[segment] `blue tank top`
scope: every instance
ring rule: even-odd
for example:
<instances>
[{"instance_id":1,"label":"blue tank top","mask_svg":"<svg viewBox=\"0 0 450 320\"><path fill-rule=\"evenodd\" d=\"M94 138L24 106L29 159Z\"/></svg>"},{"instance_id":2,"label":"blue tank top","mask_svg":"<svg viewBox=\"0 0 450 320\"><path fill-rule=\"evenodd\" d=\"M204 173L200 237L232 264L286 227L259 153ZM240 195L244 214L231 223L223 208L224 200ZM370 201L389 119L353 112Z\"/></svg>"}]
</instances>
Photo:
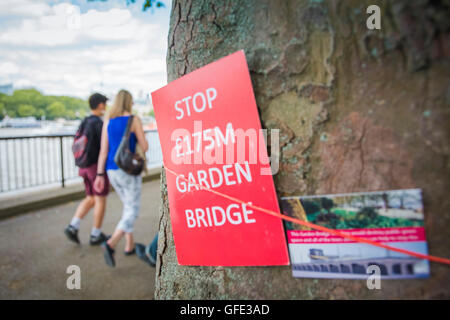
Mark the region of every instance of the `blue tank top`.
<instances>
[{"instance_id":1,"label":"blue tank top","mask_svg":"<svg viewBox=\"0 0 450 320\"><path fill-rule=\"evenodd\" d=\"M126 128L129 116L121 116L109 120L108 128L107 128L109 147L108 155L106 163L106 170L115 170L119 169L115 162L114 163L114 158ZM132 132L130 135L130 142L129 146L131 152L135 152L137 140L136 135Z\"/></svg>"}]
</instances>

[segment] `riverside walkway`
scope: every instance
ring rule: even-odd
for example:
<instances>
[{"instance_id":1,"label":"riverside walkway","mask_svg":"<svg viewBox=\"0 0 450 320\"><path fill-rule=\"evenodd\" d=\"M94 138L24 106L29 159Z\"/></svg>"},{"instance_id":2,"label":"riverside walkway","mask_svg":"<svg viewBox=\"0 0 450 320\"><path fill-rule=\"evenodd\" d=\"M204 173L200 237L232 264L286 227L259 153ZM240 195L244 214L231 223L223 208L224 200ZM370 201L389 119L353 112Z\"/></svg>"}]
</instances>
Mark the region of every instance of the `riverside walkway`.
<instances>
[{"instance_id":1,"label":"riverside walkway","mask_svg":"<svg viewBox=\"0 0 450 320\"><path fill-rule=\"evenodd\" d=\"M82 223L79 235L82 245L78 246L66 239L63 231L73 215L79 201L73 201L61 205L32 212L0 221L0 299L154 299L155 269L142 262L136 255L127 257L123 253L124 239L118 246L116 252L116 265L114 269L106 266L100 247L89 246L89 235L92 224L92 212L89 213ZM143 183L142 205L139 217L135 226L135 241L147 244L152 240L158 229L160 196L159 179ZM112 192L108 197L106 213L102 230L108 234L112 233L121 215L122 205L116 193ZM70 275L65 272L70 265L78 265L81 270L81 289L68 290L66 286L67 279Z\"/></svg>"}]
</instances>

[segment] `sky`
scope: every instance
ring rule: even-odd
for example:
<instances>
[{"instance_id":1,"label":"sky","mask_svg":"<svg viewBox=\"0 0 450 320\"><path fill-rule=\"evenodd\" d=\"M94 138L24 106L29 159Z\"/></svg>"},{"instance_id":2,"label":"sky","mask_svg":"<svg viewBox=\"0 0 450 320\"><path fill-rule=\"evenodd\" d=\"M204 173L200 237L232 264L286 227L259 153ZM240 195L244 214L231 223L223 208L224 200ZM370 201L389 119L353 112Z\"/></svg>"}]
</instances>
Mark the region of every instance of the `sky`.
<instances>
[{"instance_id":1,"label":"sky","mask_svg":"<svg viewBox=\"0 0 450 320\"><path fill-rule=\"evenodd\" d=\"M127 89L137 98L143 97L166 84L166 56L171 0L163 0L165 7L152 10L142 11L143 0L136 0L136 3L127 5L127 0L90 1L86 0L0 0L0 85L12 83L15 89L33 87L45 94L54 95L67 95L86 99L93 91L99 91L111 97L120 89Z\"/></svg>"}]
</instances>

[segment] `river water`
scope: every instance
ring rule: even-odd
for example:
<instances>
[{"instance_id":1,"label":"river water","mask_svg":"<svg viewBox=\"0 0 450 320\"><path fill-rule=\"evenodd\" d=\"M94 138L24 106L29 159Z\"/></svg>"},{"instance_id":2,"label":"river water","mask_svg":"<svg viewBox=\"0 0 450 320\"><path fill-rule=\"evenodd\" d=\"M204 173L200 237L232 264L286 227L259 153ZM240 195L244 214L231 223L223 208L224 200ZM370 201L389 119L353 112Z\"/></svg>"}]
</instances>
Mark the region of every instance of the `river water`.
<instances>
[{"instance_id":1,"label":"river water","mask_svg":"<svg viewBox=\"0 0 450 320\"><path fill-rule=\"evenodd\" d=\"M10 193L35 187L57 184L62 185L62 178L64 173L65 184L81 180L78 176L78 169L75 165L71 148L74 137L69 135L76 133L77 125L65 126L50 123L39 128L0 128L0 194ZM156 167L162 165L162 156L157 131L147 131L146 136L149 143L149 149L146 155L148 167Z\"/></svg>"}]
</instances>

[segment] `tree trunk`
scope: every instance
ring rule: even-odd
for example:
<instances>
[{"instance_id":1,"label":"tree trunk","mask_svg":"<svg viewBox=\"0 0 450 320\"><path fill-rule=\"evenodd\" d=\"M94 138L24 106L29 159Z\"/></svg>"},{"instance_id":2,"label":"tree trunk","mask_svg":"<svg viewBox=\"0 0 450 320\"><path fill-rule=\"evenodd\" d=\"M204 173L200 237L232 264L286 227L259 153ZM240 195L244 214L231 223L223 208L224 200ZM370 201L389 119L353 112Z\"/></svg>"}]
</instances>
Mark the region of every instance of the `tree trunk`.
<instances>
[{"instance_id":1,"label":"tree trunk","mask_svg":"<svg viewBox=\"0 0 450 320\"><path fill-rule=\"evenodd\" d=\"M449 1L379 1L343 0L329 1L285 0L187 1L173 0L168 42L167 65L169 82L222 57L241 49L245 49L263 127L280 129L281 156L279 173L274 178L278 195L306 195L411 188L422 188L425 202L425 224L430 254L449 257L450 219L449 175L450 167L450 111L450 54ZM177 264L170 220L165 174L161 176L162 199L155 298L160 299L198 299L221 298L261 299L418 298L449 298L450 275L448 266L431 263L431 278L424 280L384 280L381 290L368 290L364 280L294 279L290 267L190 267ZM381 7L381 30L368 30L366 8L373 3Z\"/></svg>"}]
</instances>

